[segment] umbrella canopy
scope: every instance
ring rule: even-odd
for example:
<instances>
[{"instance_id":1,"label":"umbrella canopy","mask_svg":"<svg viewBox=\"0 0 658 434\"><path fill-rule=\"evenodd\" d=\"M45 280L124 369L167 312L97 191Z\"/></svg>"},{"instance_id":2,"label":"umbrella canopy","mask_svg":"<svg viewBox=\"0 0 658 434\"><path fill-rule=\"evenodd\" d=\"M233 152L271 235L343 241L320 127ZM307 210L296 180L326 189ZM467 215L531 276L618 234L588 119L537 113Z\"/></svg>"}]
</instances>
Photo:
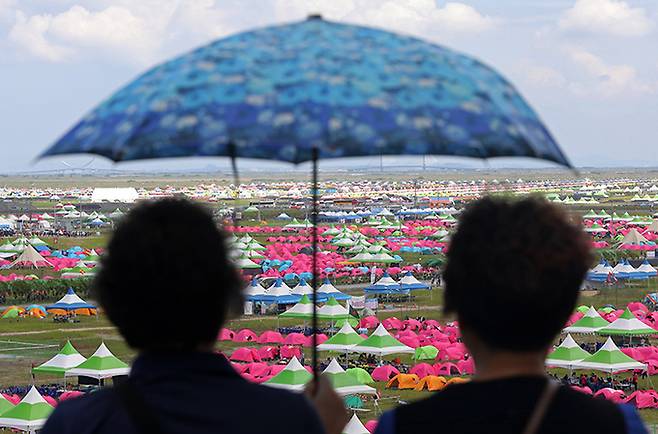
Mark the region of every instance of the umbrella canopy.
<instances>
[{"instance_id":1,"label":"umbrella canopy","mask_svg":"<svg viewBox=\"0 0 658 434\"><path fill-rule=\"evenodd\" d=\"M622 315L614 321L606 326L598 330L597 333L603 335L639 336L644 336L658 334L658 332L641 321L627 308L626 308Z\"/></svg>"},{"instance_id":2,"label":"umbrella canopy","mask_svg":"<svg viewBox=\"0 0 658 434\"><path fill-rule=\"evenodd\" d=\"M98 349L87 360L76 367L65 372L65 376L84 376L99 379L111 378L111 377L128 375L130 369L128 365L112 354L103 342Z\"/></svg>"},{"instance_id":3,"label":"umbrella canopy","mask_svg":"<svg viewBox=\"0 0 658 434\"><path fill-rule=\"evenodd\" d=\"M67 370L74 368L86 361L87 359L78 352L68 340L58 354L42 364L32 369L33 373L38 373L64 375Z\"/></svg>"},{"instance_id":4,"label":"umbrella canopy","mask_svg":"<svg viewBox=\"0 0 658 434\"><path fill-rule=\"evenodd\" d=\"M153 68L103 102L46 151L43 155L58 155L84 152L102 155L115 161L188 156L228 156L273 159L297 163L312 160L312 147L316 146L320 158L391 154L431 154L475 157L516 156L536 157L569 166L565 157L541 121L508 81L481 62L439 46L410 37L370 28L336 23L313 17L305 21L281 26L273 26L224 38ZM327 80L330 75L340 79Z\"/></svg>"},{"instance_id":5,"label":"umbrella canopy","mask_svg":"<svg viewBox=\"0 0 658 434\"><path fill-rule=\"evenodd\" d=\"M359 335L347 321L336 334L323 343L317 346L318 351L347 351L357 344L362 342L366 339Z\"/></svg>"},{"instance_id":6,"label":"umbrella canopy","mask_svg":"<svg viewBox=\"0 0 658 434\"><path fill-rule=\"evenodd\" d=\"M571 368L576 363L592 355L581 348L569 334L568 334L562 343L554 350L550 353L545 362L547 366L567 368Z\"/></svg>"},{"instance_id":7,"label":"umbrella canopy","mask_svg":"<svg viewBox=\"0 0 658 434\"><path fill-rule=\"evenodd\" d=\"M311 380L312 375L299 361L294 355L285 368L276 375L264 383L269 386L291 390L300 390Z\"/></svg>"},{"instance_id":8,"label":"umbrella canopy","mask_svg":"<svg viewBox=\"0 0 658 434\"><path fill-rule=\"evenodd\" d=\"M562 332L569 333L593 333L609 325L608 321L601 317L594 307L590 307L583 317L570 326L565 328Z\"/></svg>"},{"instance_id":9,"label":"umbrella canopy","mask_svg":"<svg viewBox=\"0 0 658 434\"><path fill-rule=\"evenodd\" d=\"M382 356L393 354L405 353L412 354L414 353L414 349L403 344L390 335L381 323L380 323L373 333L365 340L351 348L350 352L364 353Z\"/></svg>"},{"instance_id":10,"label":"umbrella canopy","mask_svg":"<svg viewBox=\"0 0 658 434\"><path fill-rule=\"evenodd\" d=\"M575 363L571 366L575 369L592 369L611 373L621 371L639 369L646 370L646 365L635 360L625 354L616 346L611 337L608 338L604 345L595 353L579 362Z\"/></svg>"},{"instance_id":11,"label":"umbrella canopy","mask_svg":"<svg viewBox=\"0 0 658 434\"><path fill-rule=\"evenodd\" d=\"M339 395L362 394L377 394L376 389L361 383L357 377L346 372L340 365L334 357L323 372L330 380L334 388Z\"/></svg>"},{"instance_id":12,"label":"umbrella canopy","mask_svg":"<svg viewBox=\"0 0 658 434\"><path fill-rule=\"evenodd\" d=\"M53 408L41 395L33 385L25 397L14 407L5 412L0 415L0 427L14 428L19 430L33 432L42 428L48 417L52 412Z\"/></svg>"}]
</instances>

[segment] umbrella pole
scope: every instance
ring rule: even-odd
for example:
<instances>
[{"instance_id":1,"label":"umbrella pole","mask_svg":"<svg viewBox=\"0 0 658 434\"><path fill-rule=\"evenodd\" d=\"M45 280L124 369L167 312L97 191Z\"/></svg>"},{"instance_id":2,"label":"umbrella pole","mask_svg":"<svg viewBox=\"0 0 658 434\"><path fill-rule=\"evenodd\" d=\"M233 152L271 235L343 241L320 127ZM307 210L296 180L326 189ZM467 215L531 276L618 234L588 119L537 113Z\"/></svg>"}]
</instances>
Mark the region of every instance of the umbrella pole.
<instances>
[{"instance_id":1,"label":"umbrella pole","mask_svg":"<svg viewBox=\"0 0 658 434\"><path fill-rule=\"evenodd\" d=\"M317 340L317 305L315 301L317 300L318 274L317 265L318 229L317 227L318 219L318 149L315 145L312 149L312 227L312 289L313 293L312 328L312 365L314 377L317 382L318 375Z\"/></svg>"}]
</instances>

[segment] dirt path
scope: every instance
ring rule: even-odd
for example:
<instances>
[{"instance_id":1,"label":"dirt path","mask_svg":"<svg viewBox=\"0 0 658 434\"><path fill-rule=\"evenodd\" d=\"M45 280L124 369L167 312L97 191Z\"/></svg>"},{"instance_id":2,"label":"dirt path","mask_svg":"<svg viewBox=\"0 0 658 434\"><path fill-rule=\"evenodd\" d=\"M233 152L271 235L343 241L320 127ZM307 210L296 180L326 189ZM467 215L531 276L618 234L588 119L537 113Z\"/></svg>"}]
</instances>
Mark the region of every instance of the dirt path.
<instances>
[{"instance_id":1,"label":"dirt path","mask_svg":"<svg viewBox=\"0 0 658 434\"><path fill-rule=\"evenodd\" d=\"M0 337L9 336L35 335L55 332L82 332L89 331L112 330L117 330L113 327L106 326L108 327L94 327L76 328L64 329L64 328L45 330L34 331L14 332L6 332L0 333Z\"/></svg>"}]
</instances>

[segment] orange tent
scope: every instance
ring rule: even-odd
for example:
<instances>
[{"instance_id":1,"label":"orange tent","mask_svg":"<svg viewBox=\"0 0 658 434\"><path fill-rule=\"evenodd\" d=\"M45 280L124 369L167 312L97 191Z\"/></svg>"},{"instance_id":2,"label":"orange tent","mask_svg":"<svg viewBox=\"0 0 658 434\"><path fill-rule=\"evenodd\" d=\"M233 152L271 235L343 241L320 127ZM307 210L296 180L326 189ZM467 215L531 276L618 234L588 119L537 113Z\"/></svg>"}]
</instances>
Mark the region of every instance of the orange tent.
<instances>
[{"instance_id":1,"label":"orange tent","mask_svg":"<svg viewBox=\"0 0 658 434\"><path fill-rule=\"evenodd\" d=\"M28 315L34 317L39 318L41 319L46 317L46 316L42 310L35 308L33 308L28 311Z\"/></svg>"},{"instance_id":2,"label":"orange tent","mask_svg":"<svg viewBox=\"0 0 658 434\"><path fill-rule=\"evenodd\" d=\"M466 378L458 377L454 377L447 381L446 387L452 384L456 384L465 383L470 381L470 379Z\"/></svg>"},{"instance_id":3,"label":"orange tent","mask_svg":"<svg viewBox=\"0 0 658 434\"><path fill-rule=\"evenodd\" d=\"M419 379L417 375L413 374L397 374L386 383L386 388L407 389L413 389L418 385Z\"/></svg>"},{"instance_id":4,"label":"orange tent","mask_svg":"<svg viewBox=\"0 0 658 434\"><path fill-rule=\"evenodd\" d=\"M442 389L447 385L447 381L444 377L440 376L434 376L430 375L422 378L414 389L414 390L419 391L427 390L430 391L437 391Z\"/></svg>"}]
</instances>

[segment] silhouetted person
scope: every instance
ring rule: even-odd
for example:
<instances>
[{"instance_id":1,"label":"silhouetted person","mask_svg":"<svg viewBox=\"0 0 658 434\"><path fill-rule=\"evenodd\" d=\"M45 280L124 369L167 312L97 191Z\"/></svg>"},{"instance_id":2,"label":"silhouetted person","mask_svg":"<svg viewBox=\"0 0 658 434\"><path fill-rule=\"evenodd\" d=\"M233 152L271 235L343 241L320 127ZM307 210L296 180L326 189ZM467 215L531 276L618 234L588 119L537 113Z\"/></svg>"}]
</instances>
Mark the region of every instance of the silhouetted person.
<instances>
[{"instance_id":1,"label":"silhouetted person","mask_svg":"<svg viewBox=\"0 0 658 434\"><path fill-rule=\"evenodd\" d=\"M103 257L94 284L99 303L130 346L139 352L129 377L123 384L60 403L44 427L43 433L97 434L220 433L242 434L251 433L324 433L320 415L328 427L327 434L339 434L346 421L342 402L325 380L315 386L314 400L320 411L319 415L304 395L249 383L237 374L225 357L212 351L219 331L228 316L242 308L241 281L228 257L228 249L224 235L217 227L209 210L202 206L183 199L166 199L139 205L123 218L117 227ZM331 411L330 421L323 417Z\"/></svg>"},{"instance_id":2,"label":"silhouetted person","mask_svg":"<svg viewBox=\"0 0 658 434\"><path fill-rule=\"evenodd\" d=\"M645 433L645 429L634 408L591 397L554 382L546 374L544 360L554 340L575 308L579 288L591 263L590 241L578 225L572 223L562 210L541 199L531 198L516 201L486 198L471 204L463 214L447 255L447 265L444 272L446 312L456 314L464 341L474 359L477 372L471 383L451 385L427 399L401 407L382 415L376 434L471 433L539 434L604 433Z\"/></svg>"}]
</instances>

